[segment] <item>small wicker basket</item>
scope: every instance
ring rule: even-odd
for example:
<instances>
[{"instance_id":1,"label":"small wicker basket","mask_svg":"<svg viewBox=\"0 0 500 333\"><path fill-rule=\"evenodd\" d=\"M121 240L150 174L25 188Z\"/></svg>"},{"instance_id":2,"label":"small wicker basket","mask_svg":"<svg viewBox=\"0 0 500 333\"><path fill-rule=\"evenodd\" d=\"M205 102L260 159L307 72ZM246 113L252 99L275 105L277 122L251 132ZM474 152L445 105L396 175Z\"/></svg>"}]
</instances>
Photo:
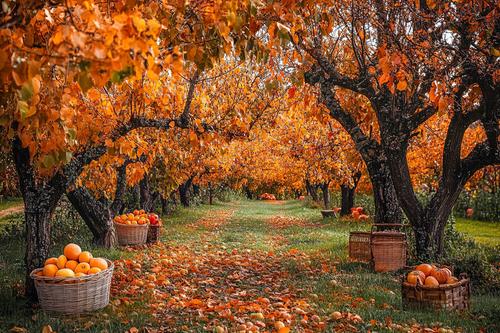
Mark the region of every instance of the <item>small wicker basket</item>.
<instances>
[{"instance_id":1,"label":"small wicker basket","mask_svg":"<svg viewBox=\"0 0 500 333\"><path fill-rule=\"evenodd\" d=\"M41 308L46 311L53 312L71 314L75 314L93 311L106 307L108 305L110 297L110 290L114 266L111 261L107 260L108 268L101 272L95 274L72 278L58 278L41 276L37 274L44 269L39 268L32 271L30 276L34 281Z\"/></svg>"},{"instance_id":2,"label":"small wicker basket","mask_svg":"<svg viewBox=\"0 0 500 333\"><path fill-rule=\"evenodd\" d=\"M349 239L349 258L354 261L366 262L370 262L372 260L371 243L371 232L350 232Z\"/></svg>"},{"instance_id":3,"label":"small wicker basket","mask_svg":"<svg viewBox=\"0 0 500 333\"><path fill-rule=\"evenodd\" d=\"M122 224L114 222L117 237L119 245L141 245L146 243L148 232L148 224L138 225L140 224L134 225Z\"/></svg>"},{"instance_id":4,"label":"small wicker basket","mask_svg":"<svg viewBox=\"0 0 500 333\"><path fill-rule=\"evenodd\" d=\"M428 309L439 310L443 309L450 310L461 310L468 309L470 305L470 281L465 274L461 274L457 283L440 285L436 287L423 286L418 280L416 285L411 284L406 281L406 276L403 275L402 280L402 301L403 309Z\"/></svg>"},{"instance_id":5,"label":"small wicker basket","mask_svg":"<svg viewBox=\"0 0 500 333\"><path fill-rule=\"evenodd\" d=\"M407 249L406 234L399 231L373 231L377 228L386 228L391 227L400 228L404 226L397 224L374 224L372 228L371 237L371 246L372 256L375 272L381 272L394 271L405 267L407 258Z\"/></svg>"},{"instance_id":6,"label":"small wicker basket","mask_svg":"<svg viewBox=\"0 0 500 333\"><path fill-rule=\"evenodd\" d=\"M160 237L161 233L161 225L152 225L150 224L148 229L147 238L147 243L154 243L159 242Z\"/></svg>"}]
</instances>

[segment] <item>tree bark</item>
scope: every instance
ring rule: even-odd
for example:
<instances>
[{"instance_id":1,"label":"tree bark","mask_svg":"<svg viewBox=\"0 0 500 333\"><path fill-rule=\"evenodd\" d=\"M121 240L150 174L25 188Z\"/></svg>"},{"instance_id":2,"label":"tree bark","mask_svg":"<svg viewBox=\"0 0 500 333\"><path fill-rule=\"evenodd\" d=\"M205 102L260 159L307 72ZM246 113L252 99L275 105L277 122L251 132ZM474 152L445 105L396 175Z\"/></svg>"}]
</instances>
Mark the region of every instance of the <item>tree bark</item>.
<instances>
[{"instance_id":1,"label":"tree bark","mask_svg":"<svg viewBox=\"0 0 500 333\"><path fill-rule=\"evenodd\" d=\"M179 192L180 200L181 204L185 207L189 207L190 205L190 200L189 191L191 187L194 176L192 176L182 184L179 187Z\"/></svg>"},{"instance_id":2,"label":"tree bark","mask_svg":"<svg viewBox=\"0 0 500 333\"><path fill-rule=\"evenodd\" d=\"M306 180L306 187L307 193L311 196L312 200L316 202L319 201L318 194L317 195L318 186L315 184L311 184L309 180L307 178Z\"/></svg>"},{"instance_id":3,"label":"tree bark","mask_svg":"<svg viewBox=\"0 0 500 333\"><path fill-rule=\"evenodd\" d=\"M26 267L25 286L25 293L30 302L37 302L37 296L34 282L29 275L34 269L42 267L45 261L48 257L50 244L50 220L56 207L58 202L63 194L60 186L62 182L58 177L54 178L52 182L37 184L34 170L31 164L29 152L28 148L23 148L19 138L15 137L12 143L12 149L14 161L19 180L20 190L22 194L24 202L24 210L26 229L26 242L25 263Z\"/></svg>"},{"instance_id":4,"label":"tree bark","mask_svg":"<svg viewBox=\"0 0 500 333\"><path fill-rule=\"evenodd\" d=\"M330 199L329 188L329 184L327 183L322 183L321 185L322 195L324 207L325 211L326 210L330 209Z\"/></svg>"},{"instance_id":5,"label":"tree bark","mask_svg":"<svg viewBox=\"0 0 500 333\"><path fill-rule=\"evenodd\" d=\"M208 184L209 201L209 205L213 205L213 191L212 184L210 181Z\"/></svg>"},{"instance_id":6,"label":"tree bark","mask_svg":"<svg viewBox=\"0 0 500 333\"><path fill-rule=\"evenodd\" d=\"M352 188L347 185L341 185L341 207L340 214L341 216L345 216L350 215L351 209L354 205L354 200L355 188Z\"/></svg>"},{"instance_id":7,"label":"tree bark","mask_svg":"<svg viewBox=\"0 0 500 333\"><path fill-rule=\"evenodd\" d=\"M93 235L93 242L98 246L109 248L116 246L117 241L112 220L114 216L109 207L98 200L91 194L89 190L82 186L74 190L67 193L67 197L89 228Z\"/></svg>"}]
</instances>

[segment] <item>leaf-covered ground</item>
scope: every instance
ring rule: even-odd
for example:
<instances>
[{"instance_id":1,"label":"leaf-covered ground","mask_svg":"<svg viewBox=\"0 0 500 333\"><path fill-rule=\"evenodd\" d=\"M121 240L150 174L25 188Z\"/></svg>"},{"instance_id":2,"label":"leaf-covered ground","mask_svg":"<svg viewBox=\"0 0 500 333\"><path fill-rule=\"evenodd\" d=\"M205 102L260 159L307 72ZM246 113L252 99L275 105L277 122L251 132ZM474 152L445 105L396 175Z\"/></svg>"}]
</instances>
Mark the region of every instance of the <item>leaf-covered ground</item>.
<instances>
[{"instance_id":1,"label":"leaf-covered ground","mask_svg":"<svg viewBox=\"0 0 500 333\"><path fill-rule=\"evenodd\" d=\"M483 295L473 298L473 311L462 314L442 312L406 312L401 310L399 279L397 274L374 274L367 265L347 262L347 250L348 231L368 228L363 224L341 221L322 221L319 211L305 208L298 202L285 202L275 203L244 201L184 210L170 218L166 218L162 243L153 246L124 248L115 264L111 306L101 312L76 318L51 317L39 312L34 320L38 325L49 324L57 332L278 332L364 332L368 331L445 332L476 332L482 329L491 332L500 330L495 321L500 315L497 305L500 297ZM31 327L25 322L18 327Z\"/></svg>"}]
</instances>

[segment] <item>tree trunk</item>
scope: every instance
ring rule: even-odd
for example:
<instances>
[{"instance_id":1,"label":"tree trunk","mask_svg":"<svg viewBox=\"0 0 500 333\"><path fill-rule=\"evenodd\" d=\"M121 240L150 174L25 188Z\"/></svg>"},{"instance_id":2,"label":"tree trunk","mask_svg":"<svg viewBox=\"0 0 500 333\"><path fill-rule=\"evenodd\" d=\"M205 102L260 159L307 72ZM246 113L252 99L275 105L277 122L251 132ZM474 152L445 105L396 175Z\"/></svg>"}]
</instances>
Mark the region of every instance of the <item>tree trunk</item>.
<instances>
[{"instance_id":1,"label":"tree trunk","mask_svg":"<svg viewBox=\"0 0 500 333\"><path fill-rule=\"evenodd\" d=\"M185 182L179 186L179 192L180 200L181 204L185 207L189 207L190 206L190 202L189 191L194 177L195 176L191 177Z\"/></svg>"},{"instance_id":2,"label":"tree trunk","mask_svg":"<svg viewBox=\"0 0 500 333\"><path fill-rule=\"evenodd\" d=\"M96 245L108 248L114 247L117 241L112 220L114 217L108 206L97 200L95 198L85 187L80 187L67 193L67 197L92 232L93 236L93 241Z\"/></svg>"},{"instance_id":3,"label":"tree trunk","mask_svg":"<svg viewBox=\"0 0 500 333\"><path fill-rule=\"evenodd\" d=\"M341 208L340 215L343 216L350 215L351 213L351 209L354 205L354 203L355 187L351 188L347 185L341 185Z\"/></svg>"},{"instance_id":4,"label":"tree trunk","mask_svg":"<svg viewBox=\"0 0 500 333\"><path fill-rule=\"evenodd\" d=\"M319 201L318 195L317 192L318 186L314 184L311 184L307 178L306 181L306 189L309 195L311 196L312 200L316 202Z\"/></svg>"},{"instance_id":5,"label":"tree trunk","mask_svg":"<svg viewBox=\"0 0 500 333\"><path fill-rule=\"evenodd\" d=\"M208 183L209 200L209 205L213 205L213 190L211 182Z\"/></svg>"},{"instance_id":6,"label":"tree trunk","mask_svg":"<svg viewBox=\"0 0 500 333\"><path fill-rule=\"evenodd\" d=\"M330 201L329 188L329 184L327 183L323 183L322 185L321 183L322 194L324 206L325 211L326 210L330 209Z\"/></svg>"},{"instance_id":7,"label":"tree trunk","mask_svg":"<svg viewBox=\"0 0 500 333\"><path fill-rule=\"evenodd\" d=\"M59 200L63 193L57 180L42 184L37 184L35 180L36 177L30 160L29 149L23 148L20 140L17 136L12 143L12 151L17 173L19 178L19 183L24 202L24 210L26 229L26 242L25 263L26 267L25 286L25 293L30 302L37 302L37 296L34 282L29 275L32 270L42 267L45 261L48 257L50 244L50 220Z\"/></svg>"},{"instance_id":8,"label":"tree trunk","mask_svg":"<svg viewBox=\"0 0 500 333\"><path fill-rule=\"evenodd\" d=\"M249 200L253 199L253 194L250 190L248 186L244 186L244 191L247 198L247 199L251 199Z\"/></svg>"}]
</instances>

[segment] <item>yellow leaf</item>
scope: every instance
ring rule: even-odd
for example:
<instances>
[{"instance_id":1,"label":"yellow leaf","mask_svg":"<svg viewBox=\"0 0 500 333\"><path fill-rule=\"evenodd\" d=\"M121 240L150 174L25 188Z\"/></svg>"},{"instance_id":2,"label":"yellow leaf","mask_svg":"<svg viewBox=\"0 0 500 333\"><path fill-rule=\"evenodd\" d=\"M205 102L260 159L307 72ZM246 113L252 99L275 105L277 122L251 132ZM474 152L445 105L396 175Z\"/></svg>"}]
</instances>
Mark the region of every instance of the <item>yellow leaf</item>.
<instances>
[{"instance_id":1,"label":"yellow leaf","mask_svg":"<svg viewBox=\"0 0 500 333\"><path fill-rule=\"evenodd\" d=\"M64 37L63 38L63 34L59 29L54 35L52 39L52 42L55 44L53 45L58 45L63 41Z\"/></svg>"},{"instance_id":2,"label":"yellow leaf","mask_svg":"<svg viewBox=\"0 0 500 333\"><path fill-rule=\"evenodd\" d=\"M133 23L138 32L142 32L146 30L146 21L140 17L134 16L133 15L132 21L133 19Z\"/></svg>"}]
</instances>

